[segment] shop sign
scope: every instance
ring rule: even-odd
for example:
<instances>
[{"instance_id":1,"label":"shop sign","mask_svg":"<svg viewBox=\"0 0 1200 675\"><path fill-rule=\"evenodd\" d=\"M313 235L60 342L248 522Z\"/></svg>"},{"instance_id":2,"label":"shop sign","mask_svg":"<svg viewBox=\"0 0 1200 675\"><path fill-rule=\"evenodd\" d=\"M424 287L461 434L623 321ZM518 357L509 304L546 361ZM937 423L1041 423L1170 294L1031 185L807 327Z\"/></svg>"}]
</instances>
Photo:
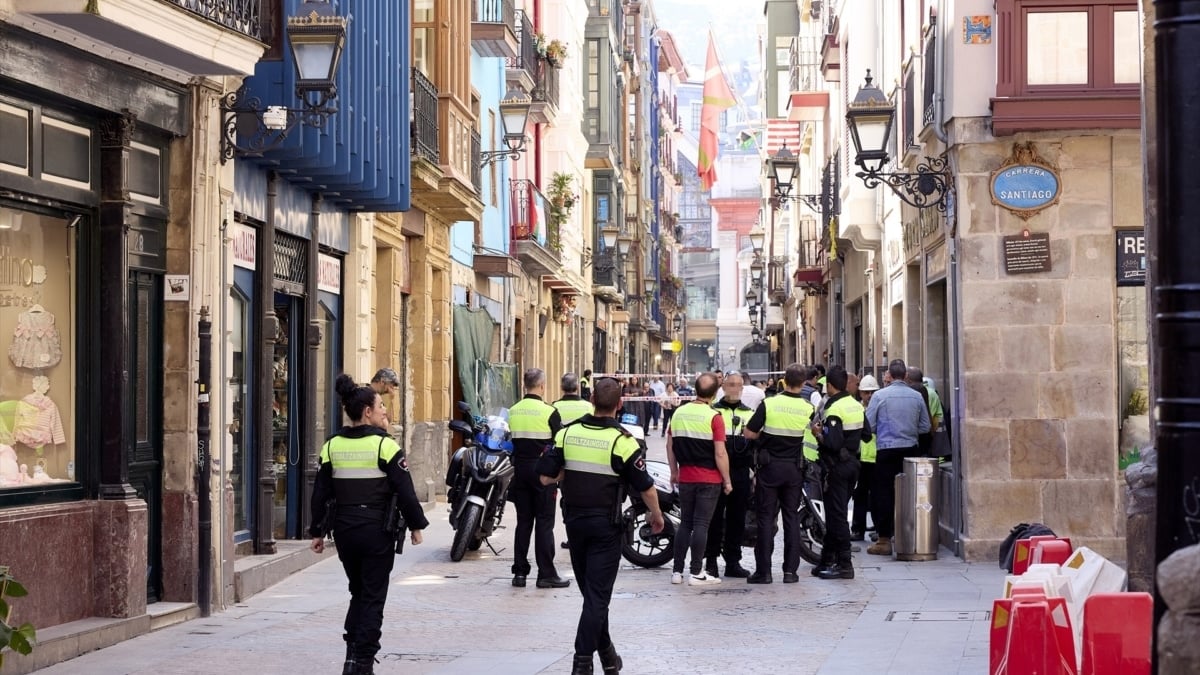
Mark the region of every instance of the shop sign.
<instances>
[{"instance_id":1,"label":"shop sign","mask_svg":"<svg viewBox=\"0 0 1200 675\"><path fill-rule=\"evenodd\" d=\"M917 219L904 224L903 229L904 252L906 256L911 256L920 249L923 241L930 236L940 232L942 223L941 217L932 213L933 209L923 209L919 211Z\"/></svg>"},{"instance_id":2,"label":"shop sign","mask_svg":"<svg viewBox=\"0 0 1200 675\"><path fill-rule=\"evenodd\" d=\"M991 190L992 202L1012 212L1026 221L1040 211L1058 202L1061 194L1061 182L1057 169L1039 156L1032 142L1014 144L1012 154L991 176Z\"/></svg>"},{"instance_id":3,"label":"shop sign","mask_svg":"<svg viewBox=\"0 0 1200 675\"><path fill-rule=\"evenodd\" d=\"M1117 230L1116 235L1116 282L1118 286L1140 286L1145 284L1146 278L1146 258L1144 229L1135 230Z\"/></svg>"},{"instance_id":4,"label":"shop sign","mask_svg":"<svg viewBox=\"0 0 1200 675\"><path fill-rule=\"evenodd\" d=\"M1003 237L1005 270L1007 274L1013 274L1047 272L1051 270L1050 244L1049 233L1038 233L1032 234L1026 229L1022 234Z\"/></svg>"},{"instance_id":5,"label":"shop sign","mask_svg":"<svg viewBox=\"0 0 1200 675\"><path fill-rule=\"evenodd\" d=\"M229 227L230 237L230 245L234 265L240 267L251 270L256 269L256 229L240 223L234 223Z\"/></svg>"},{"instance_id":6,"label":"shop sign","mask_svg":"<svg viewBox=\"0 0 1200 675\"><path fill-rule=\"evenodd\" d=\"M318 290L336 294L340 294L341 288L341 259L322 253L318 257L318 275L317 284Z\"/></svg>"},{"instance_id":7,"label":"shop sign","mask_svg":"<svg viewBox=\"0 0 1200 675\"><path fill-rule=\"evenodd\" d=\"M190 275L174 275L168 274L164 276L164 300L168 302L175 301L190 301Z\"/></svg>"}]
</instances>

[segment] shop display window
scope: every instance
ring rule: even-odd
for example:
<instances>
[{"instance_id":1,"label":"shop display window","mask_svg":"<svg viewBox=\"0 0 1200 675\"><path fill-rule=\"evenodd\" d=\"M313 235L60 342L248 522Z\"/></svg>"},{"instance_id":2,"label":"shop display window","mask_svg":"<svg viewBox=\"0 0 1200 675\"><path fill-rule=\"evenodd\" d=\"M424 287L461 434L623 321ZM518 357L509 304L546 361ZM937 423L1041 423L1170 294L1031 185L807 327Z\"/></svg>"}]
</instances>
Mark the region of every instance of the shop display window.
<instances>
[{"instance_id":1,"label":"shop display window","mask_svg":"<svg viewBox=\"0 0 1200 675\"><path fill-rule=\"evenodd\" d=\"M0 408L0 490L5 490L70 483L76 480L75 448L74 311L76 306L74 238L64 219L0 207Z\"/></svg>"}]
</instances>

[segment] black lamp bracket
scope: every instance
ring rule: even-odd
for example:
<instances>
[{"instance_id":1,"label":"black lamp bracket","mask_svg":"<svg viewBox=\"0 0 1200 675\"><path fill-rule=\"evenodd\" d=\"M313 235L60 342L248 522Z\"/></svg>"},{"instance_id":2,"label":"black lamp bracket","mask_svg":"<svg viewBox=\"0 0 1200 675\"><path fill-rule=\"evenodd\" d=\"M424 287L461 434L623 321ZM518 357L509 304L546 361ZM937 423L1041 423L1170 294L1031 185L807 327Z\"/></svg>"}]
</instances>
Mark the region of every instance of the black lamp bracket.
<instances>
[{"instance_id":1,"label":"black lamp bracket","mask_svg":"<svg viewBox=\"0 0 1200 675\"><path fill-rule=\"evenodd\" d=\"M244 85L237 90L226 94L220 100L221 123L222 127L220 163L224 164L236 156L259 156L280 146L298 126L305 125L315 128L322 128L330 116L337 112L337 108L330 103L336 96L336 89L297 89L296 94L302 103L302 107L264 106L259 96L247 96L247 89ZM283 124L269 127L264 118L272 108L282 109L284 115ZM239 135L244 142L238 143Z\"/></svg>"},{"instance_id":2,"label":"black lamp bracket","mask_svg":"<svg viewBox=\"0 0 1200 675\"><path fill-rule=\"evenodd\" d=\"M923 161L918 164L914 173L898 172L885 172L859 164L865 170L855 173L868 188L872 189L881 184L885 184L904 202L921 209L935 207L945 214L947 206L947 196L951 189L949 172L946 170L947 158L926 156Z\"/></svg>"}]
</instances>

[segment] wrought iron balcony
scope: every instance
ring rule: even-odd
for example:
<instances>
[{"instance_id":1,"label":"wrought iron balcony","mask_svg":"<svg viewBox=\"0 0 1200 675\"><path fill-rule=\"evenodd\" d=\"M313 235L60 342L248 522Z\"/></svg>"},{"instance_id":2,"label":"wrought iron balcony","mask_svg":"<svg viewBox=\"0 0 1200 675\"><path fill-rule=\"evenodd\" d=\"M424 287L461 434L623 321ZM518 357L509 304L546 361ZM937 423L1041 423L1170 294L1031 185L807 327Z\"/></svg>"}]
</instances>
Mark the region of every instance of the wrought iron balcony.
<instances>
[{"instance_id":1,"label":"wrought iron balcony","mask_svg":"<svg viewBox=\"0 0 1200 675\"><path fill-rule=\"evenodd\" d=\"M482 174L481 157L482 153L481 142L481 135L477 130L473 130L471 134L471 172L472 182L478 195L482 198Z\"/></svg>"},{"instance_id":2,"label":"wrought iron balcony","mask_svg":"<svg viewBox=\"0 0 1200 675\"><path fill-rule=\"evenodd\" d=\"M533 89L537 66L540 62L538 58L534 39L535 33L528 15L522 10L516 10L515 25L515 33L518 43L516 56L506 58L506 79L509 83L513 83L528 92Z\"/></svg>"},{"instance_id":3,"label":"wrought iron balcony","mask_svg":"<svg viewBox=\"0 0 1200 675\"><path fill-rule=\"evenodd\" d=\"M611 249L596 252L593 258L592 267L593 294L606 300L617 301L621 300L620 281L620 275L617 262L616 250Z\"/></svg>"},{"instance_id":4,"label":"wrought iron balcony","mask_svg":"<svg viewBox=\"0 0 1200 675\"><path fill-rule=\"evenodd\" d=\"M510 183L511 207L511 236L510 253L519 260L528 272L534 275L550 275L559 273L561 265L557 226L549 221L550 205L548 200L533 182L527 179L512 179Z\"/></svg>"},{"instance_id":5,"label":"wrought iron balcony","mask_svg":"<svg viewBox=\"0 0 1200 675\"><path fill-rule=\"evenodd\" d=\"M531 93L532 103L529 116L536 122L552 124L557 117L559 98L559 69L552 66L544 59L537 59L534 80L534 87Z\"/></svg>"},{"instance_id":6,"label":"wrought iron balcony","mask_svg":"<svg viewBox=\"0 0 1200 675\"><path fill-rule=\"evenodd\" d=\"M472 22L471 35L472 43L481 56L510 58L517 55L518 41L516 34L516 12L513 0L474 0L472 7Z\"/></svg>"},{"instance_id":7,"label":"wrought iron balcony","mask_svg":"<svg viewBox=\"0 0 1200 675\"><path fill-rule=\"evenodd\" d=\"M164 0L170 4L177 6L223 27L255 39L262 39L262 0Z\"/></svg>"},{"instance_id":8,"label":"wrought iron balcony","mask_svg":"<svg viewBox=\"0 0 1200 675\"><path fill-rule=\"evenodd\" d=\"M411 132L412 136L411 151L414 157L422 158L436 165L440 162L438 135L438 92L432 82L417 68L413 66L411 92L412 100Z\"/></svg>"}]
</instances>

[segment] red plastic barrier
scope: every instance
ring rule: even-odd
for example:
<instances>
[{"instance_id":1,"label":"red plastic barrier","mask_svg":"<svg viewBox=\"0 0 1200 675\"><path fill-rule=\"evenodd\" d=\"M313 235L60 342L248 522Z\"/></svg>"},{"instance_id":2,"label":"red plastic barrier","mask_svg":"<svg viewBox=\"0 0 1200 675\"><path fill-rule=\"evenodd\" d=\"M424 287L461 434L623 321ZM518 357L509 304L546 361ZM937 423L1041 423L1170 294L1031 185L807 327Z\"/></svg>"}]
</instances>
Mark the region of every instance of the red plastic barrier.
<instances>
[{"instance_id":1,"label":"red plastic barrier","mask_svg":"<svg viewBox=\"0 0 1200 675\"><path fill-rule=\"evenodd\" d=\"M991 675L1076 675L1074 642L1065 598L1035 598L1031 596L1008 600L995 600L990 638L989 662Z\"/></svg>"},{"instance_id":2,"label":"red plastic barrier","mask_svg":"<svg viewBox=\"0 0 1200 675\"><path fill-rule=\"evenodd\" d=\"M1149 675L1151 668L1153 605L1152 595L1145 593L1101 593L1089 597L1084 604L1083 642L1081 675Z\"/></svg>"},{"instance_id":3,"label":"red plastic barrier","mask_svg":"<svg viewBox=\"0 0 1200 675\"><path fill-rule=\"evenodd\" d=\"M1018 575L1024 574L1033 562L1032 558L1034 549L1037 543L1041 541L1064 541L1070 546L1070 538L1064 537L1058 537L1051 535L1038 535L1027 539L1022 539L1017 541L1014 553L1014 559L1013 574Z\"/></svg>"},{"instance_id":4,"label":"red plastic barrier","mask_svg":"<svg viewBox=\"0 0 1200 675\"><path fill-rule=\"evenodd\" d=\"M1032 564L1063 564L1069 559L1073 551L1069 540L1058 539L1056 540L1035 542L1033 550Z\"/></svg>"}]
</instances>

